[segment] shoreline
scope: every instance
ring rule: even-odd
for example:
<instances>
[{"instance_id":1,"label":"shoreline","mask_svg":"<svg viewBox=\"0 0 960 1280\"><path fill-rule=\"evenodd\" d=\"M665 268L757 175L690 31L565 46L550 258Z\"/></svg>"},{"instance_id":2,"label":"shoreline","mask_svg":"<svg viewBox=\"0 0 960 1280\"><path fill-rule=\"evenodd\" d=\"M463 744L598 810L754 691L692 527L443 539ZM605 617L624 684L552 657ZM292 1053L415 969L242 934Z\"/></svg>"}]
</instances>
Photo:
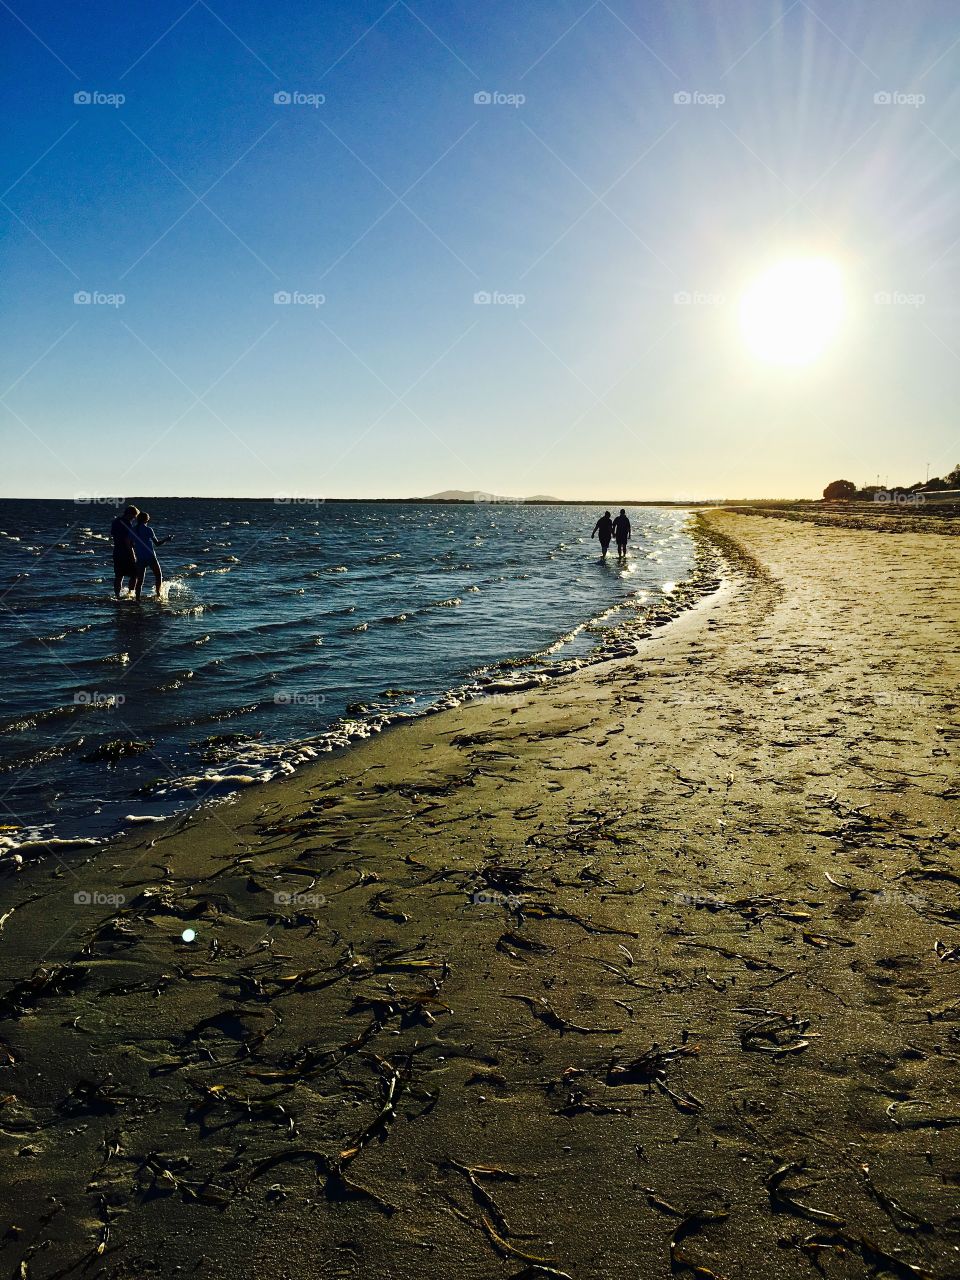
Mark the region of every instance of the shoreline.
<instances>
[{"instance_id":1,"label":"shoreline","mask_svg":"<svg viewBox=\"0 0 960 1280\"><path fill-rule=\"evenodd\" d=\"M665 1278L678 1271L800 1280L817 1257L831 1274L955 1275L959 1228L949 1203L960 1175L955 1088L959 911L950 859L960 847L956 755L960 547L932 533L891 537L714 511L702 517L733 561L733 580L626 656L586 667L561 681L421 717L235 799L134 833L69 864L55 858L6 876L0 955L3 1174L17 1229L5 1242L7 1267L39 1280L87 1258L95 1275L301 1276Z\"/></svg>"},{"instance_id":2,"label":"shoreline","mask_svg":"<svg viewBox=\"0 0 960 1280\"><path fill-rule=\"evenodd\" d=\"M684 525L694 550L690 572L669 591L640 588L650 599L638 605L630 597L573 626L547 648L470 671L462 682L440 693L434 701L413 712L366 707L340 717L317 733L287 742L211 743L203 772L168 780L151 795L132 796L128 824L106 835L83 834L40 836L35 827L25 827L22 840L14 833L0 833L0 856L57 850L64 851L101 847L132 836L138 824L173 821L208 804L229 804L247 788L264 786L296 775L325 757L353 749L358 743L417 720L486 699L544 686L592 666L634 654L636 647L720 588L724 568L718 540L711 538L694 512ZM193 784L203 795L168 814L133 813L137 799L147 808L154 797L162 810L170 787L176 792ZM585 630L598 635L594 646L584 655L553 660L552 655ZM633 612L621 621L601 630L605 618Z\"/></svg>"}]
</instances>

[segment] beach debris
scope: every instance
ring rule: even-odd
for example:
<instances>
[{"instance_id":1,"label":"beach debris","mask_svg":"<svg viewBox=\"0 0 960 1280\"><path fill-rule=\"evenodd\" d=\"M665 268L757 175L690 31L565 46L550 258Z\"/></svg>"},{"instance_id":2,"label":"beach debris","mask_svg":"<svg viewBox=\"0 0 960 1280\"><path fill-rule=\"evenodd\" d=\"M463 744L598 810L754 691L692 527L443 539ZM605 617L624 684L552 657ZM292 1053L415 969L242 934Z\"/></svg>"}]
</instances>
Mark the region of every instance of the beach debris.
<instances>
[{"instance_id":1,"label":"beach debris","mask_svg":"<svg viewBox=\"0 0 960 1280\"><path fill-rule=\"evenodd\" d=\"M960 1124L960 1115L942 1111L937 1111L932 1103L918 1098L892 1101L886 1109L886 1116L899 1128L908 1129L952 1127Z\"/></svg>"},{"instance_id":2,"label":"beach debris","mask_svg":"<svg viewBox=\"0 0 960 1280\"><path fill-rule=\"evenodd\" d=\"M356 1137L349 1146L339 1152L338 1160L341 1164L354 1160L371 1139L383 1133L396 1117L399 1097L409 1078L412 1068L412 1058L408 1055L399 1066L371 1052L370 1056L380 1070L380 1081L382 1093L382 1101L380 1109L374 1118Z\"/></svg>"},{"instance_id":3,"label":"beach debris","mask_svg":"<svg viewBox=\"0 0 960 1280\"><path fill-rule=\"evenodd\" d=\"M568 1273L543 1263L532 1263L515 1274L508 1280L541 1280L542 1277L553 1278L557 1280L573 1280Z\"/></svg>"},{"instance_id":4,"label":"beach debris","mask_svg":"<svg viewBox=\"0 0 960 1280\"><path fill-rule=\"evenodd\" d=\"M810 1039L804 1037L810 1022L795 1014L760 1008L738 1007L733 1012L753 1015L755 1020L739 1032L740 1045L744 1050L769 1053L776 1056L799 1052L809 1047Z\"/></svg>"},{"instance_id":5,"label":"beach debris","mask_svg":"<svg viewBox=\"0 0 960 1280\"><path fill-rule=\"evenodd\" d=\"M67 964L53 964L48 966L41 964L34 971L30 978L16 984L0 998L0 1017L18 1017L42 999L76 993L86 980L90 971L86 967Z\"/></svg>"},{"instance_id":6,"label":"beach debris","mask_svg":"<svg viewBox=\"0 0 960 1280\"><path fill-rule=\"evenodd\" d=\"M445 1164L463 1175L470 1186L474 1199L480 1207L489 1214L502 1236L531 1239L535 1237L526 1233L519 1233L511 1228L493 1197L482 1184L481 1179L485 1178L495 1180L517 1182L520 1176L502 1169L486 1166L470 1166L464 1165L453 1159L448 1159Z\"/></svg>"},{"instance_id":7,"label":"beach debris","mask_svg":"<svg viewBox=\"0 0 960 1280\"><path fill-rule=\"evenodd\" d=\"M670 1267L672 1273L687 1271L691 1272L702 1280L719 1280L714 1271L693 1261L680 1247L683 1240L699 1231L708 1224L723 1221L729 1217L729 1209L714 1209L703 1208L684 1217L675 1230L669 1242Z\"/></svg>"},{"instance_id":8,"label":"beach debris","mask_svg":"<svg viewBox=\"0 0 960 1280\"><path fill-rule=\"evenodd\" d=\"M845 1220L834 1214L805 1205L795 1199L800 1192L809 1188L810 1184L800 1187L790 1188L783 1185L788 1178L803 1172L805 1165L799 1162L787 1161L778 1165L766 1180L765 1184L769 1194L771 1206L775 1212L785 1211L823 1225L840 1226L845 1225Z\"/></svg>"},{"instance_id":9,"label":"beach debris","mask_svg":"<svg viewBox=\"0 0 960 1280\"><path fill-rule=\"evenodd\" d=\"M908 1233L929 1232L934 1230L934 1225L927 1220L921 1218L907 1209L894 1198L879 1188L872 1178L869 1164L863 1162L858 1167L866 1190L892 1221L898 1230Z\"/></svg>"},{"instance_id":10,"label":"beach debris","mask_svg":"<svg viewBox=\"0 0 960 1280\"><path fill-rule=\"evenodd\" d=\"M739 960L745 964L747 968L754 970L759 969L771 970L778 973L785 972L781 967L771 962L756 957L748 956L733 949L714 944L710 944L694 939L679 939L676 945L699 948L712 951L727 958Z\"/></svg>"},{"instance_id":11,"label":"beach debris","mask_svg":"<svg viewBox=\"0 0 960 1280\"><path fill-rule=\"evenodd\" d=\"M371 995L356 995L350 1009L351 1013L366 1009L372 1010L378 1030L392 1017L399 1017L401 1028L406 1028L420 1023L429 1026L434 1024L438 1015L453 1011L438 998L438 987L430 990L407 994L400 993L392 990Z\"/></svg>"},{"instance_id":12,"label":"beach debris","mask_svg":"<svg viewBox=\"0 0 960 1280\"><path fill-rule=\"evenodd\" d=\"M505 1255L515 1257L533 1264L547 1264L552 1260L546 1257L532 1254L512 1244L496 1231L486 1214L481 1213L480 1220L488 1237L497 1249Z\"/></svg>"},{"instance_id":13,"label":"beach debris","mask_svg":"<svg viewBox=\"0 0 960 1280\"><path fill-rule=\"evenodd\" d=\"M533 997L525 995L516 995L504 993L504 998L527 1004L533 1014L547 1025L563 1034L567 1031L583 1034L622 1034L624 1027L588 1027L569 1021L558 1014L544 997Z\"/></svg>"},{"instance_id":14,"label":"beach debris","mask_svg":"<svg viewBox=\"0 0 960 1280\"><path fill-rule=\"evenodd\" d=\"M804 941L811 945L822 948L828 947L831 943L843 947L852 947L856 944L851 940L839 937L835 935L819 933L814 933L803 929L802 934Z\"/></svg>"},{"instance_id":15,"label":"beach debris","mask_svg":"<svg viewBox=\"0 0 960 1280\"><path fill-rule=\"evenodd\" d=\"M819 1264L816 1260L817 1254L830 1248L839 1251L851 1249L859 1253L867 1264L881 1267L906 1280L934 1280L933 1274L921 1267L907 1262L887 1252L869 1239L840 1230L829 1233L815 1233L800 1241L797 1246L801 1251L810 1255L819 1269Z\"/></svg>"},{"instance_id":16,"label":"beach debris","mask_svg":"<svg viewBox=\"0 0 960 1280\"><path fill-rule=\"evenodd\" d=\"M937 939L934 945L934 951L939 961L955 961L960 960L960 944L950 947L941 940Z\"/></svg>"},{"instance_id":17,"label":"beach debris","mask_svg":"<svg viewBox=\"0 0 960 1280\"><path fill-rule=\"evenodd\" d=\"M704 1105L700 1099L686 1091L676 1092L667 1085L667 1067L683 1057L698 1055L700 1045L686 1044L665 1049L655 1043L639 1057L626 1062L610 1062L607 1069L606 1082L610 1087L638 1083L657 1088L666 1095L679 1111L692 1115L702 1110Z\"/></svg>"},{"instance_id":18,"label":"beach debris","mask_svg":"<svg viewBox=\"0 0 960 1280\"><path fill-rule=\"evenodd\" d=\"M571 912L561 909L555 908L548 904L523 902L516 910L521 919L527 917L544 918L570 921L589 933L594 934L604 934L624 936L632 938L640 937L637 932L610 927L595 924Z\"/></svg>"}]
</instances>

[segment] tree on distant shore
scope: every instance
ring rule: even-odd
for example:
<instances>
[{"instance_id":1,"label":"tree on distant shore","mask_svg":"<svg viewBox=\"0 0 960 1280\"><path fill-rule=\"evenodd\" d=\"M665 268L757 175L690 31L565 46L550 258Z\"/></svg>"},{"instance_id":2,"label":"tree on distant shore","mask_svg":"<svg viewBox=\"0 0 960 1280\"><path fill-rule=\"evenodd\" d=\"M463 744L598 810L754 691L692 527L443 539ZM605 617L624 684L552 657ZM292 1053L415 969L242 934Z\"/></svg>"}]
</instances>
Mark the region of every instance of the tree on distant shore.
<instances>
[{"instance_id":1,"label":"tree on distant shore","mask_svg":"<svg viewBox=\"0 0 960 1280\"><path fill-rule=\"evenodd\" d=\"M945 478L950 488L960 488L960 464L957 464L946 476Z\"/></svg>"},{"instance_id":2,"label":"tree on distant shore","mask_svg":"<svg viewBox=\"0 0 960 1280\"><path fill-rule=\"evenodd\" d=\"M832 482L827 485L823 491L823 498L827 500L847 500L853 497L856 491L857 487L854 483L848 480L839 479Z\"/></svg>"}]
</instances>

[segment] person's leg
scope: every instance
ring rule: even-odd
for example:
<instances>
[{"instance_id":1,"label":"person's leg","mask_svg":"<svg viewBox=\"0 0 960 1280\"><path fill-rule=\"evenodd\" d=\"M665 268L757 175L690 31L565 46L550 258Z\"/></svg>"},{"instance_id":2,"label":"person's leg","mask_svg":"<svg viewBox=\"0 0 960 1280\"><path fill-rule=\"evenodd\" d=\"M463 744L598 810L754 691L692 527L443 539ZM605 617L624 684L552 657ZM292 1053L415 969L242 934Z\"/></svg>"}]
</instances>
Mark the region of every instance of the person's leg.
<instances>
[{"instance_id":1,"label":"person's leg","mask_svg":"<svg viewBox=\"0 0 960 1280\"><path fill-rule=\"evenodd\" d=\"M141 597L142 588L144 580L146 565L139 565L135 572L133 580L133 586L136 598L139 601Z\"/></svg>"},{"instance_id":2,"label":"person's leg","mask_svg":"<svg viewBox=\"0 0 960 1280\"><path fill-rule=\"evenodd\" d=\"M157 559L154 559L152 566L155 582L155 594L159 597L161 594L161 590L163 579L161 568Z\"/></svg>"},{"instance_id":3,"label":"person's leg","mask_svg":"<svg viewBox=\"0 0 960 1280\"><path fill-rule=\"evenodd\" d=\"M606 558L609 546L609 540L605 540L601 539L600 545L601 545L602 558Z\"/></svg>"}]
</instances>

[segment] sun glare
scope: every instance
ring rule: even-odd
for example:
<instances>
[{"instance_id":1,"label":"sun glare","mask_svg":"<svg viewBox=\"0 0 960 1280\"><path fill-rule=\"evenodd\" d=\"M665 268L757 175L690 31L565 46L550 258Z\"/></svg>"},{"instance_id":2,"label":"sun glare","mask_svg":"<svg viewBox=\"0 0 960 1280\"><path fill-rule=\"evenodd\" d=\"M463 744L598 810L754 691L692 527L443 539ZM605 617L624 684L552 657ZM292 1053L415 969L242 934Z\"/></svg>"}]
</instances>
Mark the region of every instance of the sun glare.
<instances>
[{"instance_id":1,"label":"sun glare","mask_svg":"<svg viewBox=\"0 0 960 1280\"><path fill-rule=\"evenodd\" d=\"M846 309L843 276L839 266L829 258L809 257L779 261L750 283L741 296L739 314L741 332L746 345L756 357L770 363L795 366L808 364L823 354L837 337L843 325Z\"/></svg>"}]
</instances>

